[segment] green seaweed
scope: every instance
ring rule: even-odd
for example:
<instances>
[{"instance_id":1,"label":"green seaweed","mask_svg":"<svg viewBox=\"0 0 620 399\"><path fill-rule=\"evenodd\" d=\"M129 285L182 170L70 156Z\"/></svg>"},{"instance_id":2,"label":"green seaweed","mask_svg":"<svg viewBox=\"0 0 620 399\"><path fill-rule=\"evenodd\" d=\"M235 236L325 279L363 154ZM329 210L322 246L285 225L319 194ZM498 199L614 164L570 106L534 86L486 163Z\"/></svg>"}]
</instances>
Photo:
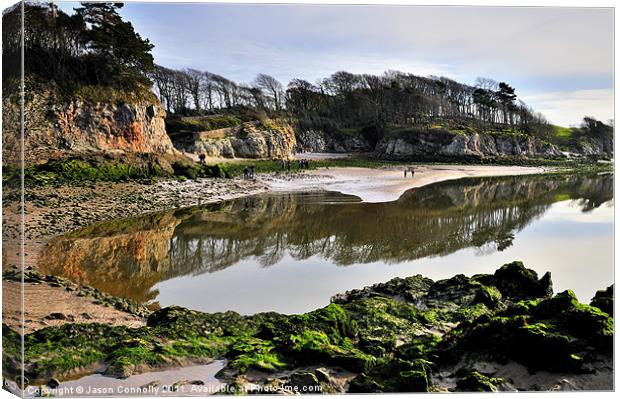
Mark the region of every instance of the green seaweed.
<instances>
[{"instance_id":1,"label":"green seaweed","mask_svg":"<svg viewBox=\"0 0 620 399\"><path fill-rule=\"evenodd\" d=\"M587 363L595 356L610 356L613 345L613 317L596 307L579 303L573 292L568 290L551 297L547 297L546 280L537 278L520 263L510 265L511 273L500 272L493 275L461 276L436 282L416 276L405 279L398 278L337 297L337 302L308 313L290 316L271 312L248 316L230 312L208 314L175 306L159 309L148 316L146 326L137 328L99 324L68 324L40 329L25 336L25 376L36 384L77 370L103 364L107 374L124 377L148 367L155 368L191 361L206 362L218 358L228 358L227 370L237 377L252 370L275 372L321 365L341 368L357 374L350 384L350 392L409 392L430 390L430 369L453 364L466 357L503 361L514 360L533 370L580 373L587 371ZM3 358L9 374L20 374L20 336L3 324ZM458 374L457 390L494 390L502 382L474 371ZM517 286L525 290L521 299L513 289ZM542 297L532 298L532 292L539 292ZM509 301L501 292L511 294Z\"/></svg>"}]
</instances>

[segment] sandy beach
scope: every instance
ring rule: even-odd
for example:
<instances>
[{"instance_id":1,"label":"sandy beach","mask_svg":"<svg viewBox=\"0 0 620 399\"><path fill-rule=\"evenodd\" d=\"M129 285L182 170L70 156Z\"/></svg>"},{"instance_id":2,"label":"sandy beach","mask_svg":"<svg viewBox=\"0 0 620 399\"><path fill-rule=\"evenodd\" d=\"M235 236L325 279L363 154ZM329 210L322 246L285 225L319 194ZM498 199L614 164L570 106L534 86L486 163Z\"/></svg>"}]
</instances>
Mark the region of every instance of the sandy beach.
<instances>
[{"instance_id":1,"label":"sandy beach","mask_svg":"<svg viewBox=\"0 0 620 399\"><path fill-rule=\"evenodd\" d=\"M404 167L390 167L374 169L364 168L336 168L312 170L290 177L278 177L266 176L261 179L274 191L291 191L323 189L357 196L364 202L384 202L396 200L407 190L443 181L469 177L484 177L537 174L548 172L550 168L536 167L504 166L472 165L420 165L415 167L415 175L411 177L411 172L404 178Z\"/></svg>"}]
</instances>

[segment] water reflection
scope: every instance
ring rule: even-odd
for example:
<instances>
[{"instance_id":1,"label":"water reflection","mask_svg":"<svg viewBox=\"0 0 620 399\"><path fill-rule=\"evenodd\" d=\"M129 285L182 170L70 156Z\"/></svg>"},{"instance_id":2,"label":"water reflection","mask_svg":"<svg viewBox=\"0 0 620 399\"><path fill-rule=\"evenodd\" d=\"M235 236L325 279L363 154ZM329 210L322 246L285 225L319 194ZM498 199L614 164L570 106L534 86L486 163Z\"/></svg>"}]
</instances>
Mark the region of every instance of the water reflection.
<instances>
[{"instance_id":1,"label":"water reflection","mask_svg":"<svg viewBox=\"0 0 620 399\"><path fill-rule=\"evenodd\" d=\"M408 191L396 201L387 203L361 203L356 197L330 192L294 193L257 195L205 206L185 209L93 226L53 240L38 266L43 272L65 276L113 294L144 302L158 298L160 292L153 287L160 282L183 276L193 276L220 271L249 260L257 261L262 267L311 259L317 259L340 266L371 263L398 264L422 258L447 255L465 248L477 248L479 253L487 254L508 249L520 231L543 215L554 202L572 200L584 212L590 212L613 198L613 175L561 176L546 175L513 177L465 179L445 182Z\"/></svg>"}]
</instances>

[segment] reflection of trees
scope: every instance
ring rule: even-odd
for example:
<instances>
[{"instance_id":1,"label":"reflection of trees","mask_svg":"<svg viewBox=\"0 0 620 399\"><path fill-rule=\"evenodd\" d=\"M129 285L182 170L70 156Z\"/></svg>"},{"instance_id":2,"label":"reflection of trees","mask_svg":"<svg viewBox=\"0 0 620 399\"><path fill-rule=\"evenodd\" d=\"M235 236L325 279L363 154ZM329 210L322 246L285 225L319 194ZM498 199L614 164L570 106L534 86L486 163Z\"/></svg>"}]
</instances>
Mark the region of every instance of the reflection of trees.
<instances>
[{"instance_id":1,"label":"reflection of trees","mask_svg":"<svg viewBox=\"0 0 620 399\"><path fill-rule=\"evenodd\" d=\"M54 240L45 254L40 257L39 268L44 272L68 277L113 294L143 301L153 298L156 292L151 289L157 282L176 277L220 270L246 259L256 259L264 266L275 264L287 254L296 259L304 259L318 255L339 265L379 261L389 263L406 261L429 256L445 255L466 247L475 247L484 253L505 249L511 245L516 233L544 213L553 202L575 199L585 212L613 198L613 176L570 177L545 175L498 178L479 178L445 182L407 191L397 201L377 204L362 203L355 197L329 192L272 194L252 196L209 205L96 225Z\"/></svg>"},{"instance_id":2,"label":"reflection of trees","mask_svg":"<svg viewBox=\"0 0 620 399\"><path fill-rule=\"evenodd\" d=\"M579 192L582 197L578 199L578 204L582 209L583 212L589 212L599 207L604 203L610 200L609 193L613 192L613 174L604 174L605 177L598 179L588 179L579 186Z\"/></svg>"},{"instance_id":3,"label":"reflection of trees","mask_svg":"<svg viewBox=\"0 0 620 399\"><path fill-rule=\"evenodd\" d=\"M613 177L599 177L529 176L521 177L468 179L437 184L406 192L397 202L375 204L334 201L341 195L334 193L298 193L256 196L229 201L224 210L216 212L198 210L177 226L171 246L170 254L173 264L182 264L194 273L219 270L248 258L257 258L264 266L274 264L287 253L297 260L317 255L341 265L379 261L398 262L436 255L444 255L466 247L474 246L489 251L502 250L512 245L515 234L544 213L552 203L559 200L581 198L585 199L584 210L591 205L598 206L612 197Z\"/></svg>"}]
</instances>

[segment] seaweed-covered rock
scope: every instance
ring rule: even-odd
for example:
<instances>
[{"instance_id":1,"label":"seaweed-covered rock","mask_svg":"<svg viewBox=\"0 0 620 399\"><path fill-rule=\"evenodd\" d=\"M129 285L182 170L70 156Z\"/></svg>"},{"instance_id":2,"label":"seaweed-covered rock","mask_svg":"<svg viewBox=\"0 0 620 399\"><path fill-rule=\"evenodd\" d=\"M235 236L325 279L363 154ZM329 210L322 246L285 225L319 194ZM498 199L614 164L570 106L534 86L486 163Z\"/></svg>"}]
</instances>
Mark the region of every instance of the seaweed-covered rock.
<instances>
[{"instance_id":1,"label":"seaweed-covered rock","mask_svg":"<svg viewBox=\"0 0 620 399\"><path fill-rule=\"evenodd\" d=\"M586 340L600 350L606 351L611 349L613 345L613 319L606 313L595 307L579 303L577 298L573 291L567 289L553 297L540 302L533 311L533 315L552 319L559 326L568 333L572 335Z\"/></svg>"},{"instance_id":2,"label":"seaweed-covered rock","mask_svg":"<svg viewBox=\"0 0 620 399\"><path fill-rule=\"evenodd\" d=\"M522 299L531 298L541 298L550 297L553 293L551 277L549 271L539 280L536 272L530 269L526 269L522 262L516 261L504 265L494 273L493 283L505 297Z\"/></svg>"},{"instance_id":3,"label":"seaweed-covered rock","mask_svg":"<svg viewBox=\"0 0 620 399\"><path fill-rule=\"evenodd\" d=\"M408 361L400 359L394 359L382 361L369 371L361 374L351 381L349 389L350 393L370 393L393 392L424 392L428 391L429 383L429 366L428 362L421 360Z\"/></svg>"},{"instance_id":4,"label":"seaweed-covered rock","mask_svg":"<svg viewBox=\"0 0 620 399\"><path fill-rule=\"evenodd\" d=\"M455 309L459 307L482 304L492 309L499 305L502 296L496 287L483 285L479 282L462 275L458 275L449 279L438 281L431 286L426 297L426 305L430 307Z\"/></svg>"},{"instance_id":5,"label":"seaweed-covered rock","mask_svg":"<svg viewBox=\"0 0 620 399\"><path fill-rule=\"evenodd\" d=\"M491 378L475 370L474 371L466 372L462 377L457 380L456 387L456 391L471 392L497 392L498 390L497 385L502 383L504 379L498 378Z\"/></svg>"},{"instance_id":6,"label":"seaweed-covered rock","mask_svg":"<svg viewBox=\"0 0 620 399\"><path fill-rule=\"evenodd\" d=\"M461 275L435 282L418 275L404 279L398 278L335 297L330 305L305 314L285 315L271 312L245 316L230 312L208 314L176 306L156 310L149 315L146 326L137 328L89 323L47 327L25 336L25 369L27 378L35 384L43 384L53 378L65 377L77 370L103 363L109 365L106 374L125 377L149 367L163 367L189 361L206 363L218 357L229 360L217 376L230 385L250 383L253 375L262 375L261 383L302 387L318 384L324 392L342 392L348 385L350 392L412 392L429 390L431 365L435 377L453 371L456 366L466 370L466 374L458 375L457 390L492 390L501 382L476 371L480 362L491 362L500 365L510 360L522 364L534 372L538 370L567 373L581 373L593 370L592 365L611 356L613 345L613 318L600 308L613 301L613 288L598 293L593 302L601 307L581 304L570 289L550 297L551 282L549 277L538 278L535 272L527 269L518 261L503 266L496 273L468 277ZM3 360L8 376L17 376L21 369L21 336L3 324Z\"/></svg>"},{"instance_id":7,"label":"seaweed-covered rock","mask_svg":"<svg viewBox=\"0 0 620 399\"><path fill-rule=\"evenodd\" d=\"M315 387L320 386L320 383L316 375L310 372L296 372L291 375L289 379L289 384L294 387L297 387L297 391L306 391Z\"/></svg>"},{"instance_id":8,"label":"seaweed-covered rock","mask_svg":"<svg viewBox=\"0 0 620 399\"><path fill-rule=\"evenodd\" d=\"M563 372L583 372L586 358L594 355L592 347L602 353L611 353L613 336L613 321L607 314L592 306L580 304L572 291L567 290L553 297L538 301L523 301L503 311L491 316L485 315L469 323L462 323L445 337L441 344L442 358L447 361L455 361L461 356L479 353L499 361L511 359L523 364L532 370L543 370Z\"/></svg>"},{"instance_id":9,"label":"seaweed-covered rock","mask_svg":"<svg viewBox=\"0 0 620 399\"><path fill-rule=\"evenodd\" d=\"M356 300L380 295L385 296L402 298L409 302L415 303L423 299L428 292L433 283L431 279L418 275L405 278L397 277L385 283L379 283L372 286L359 289L352 290L345 293L335 295L331 298L331 302L341 304L350 302Z\"/></svg>"},{"instance_id":10,"label":"seaweed-covered rock","mask_svg":"<svg viewBox=\"0 0 620 399\"><path fill-rule=\"evenodd\" d=\"M598 290L595 295L590 304L592 306L597 307L610 315L613 315L613 309L614 305L613 301L614 289L613 284L604 290Z\"/></svg>"}]
</instances>

